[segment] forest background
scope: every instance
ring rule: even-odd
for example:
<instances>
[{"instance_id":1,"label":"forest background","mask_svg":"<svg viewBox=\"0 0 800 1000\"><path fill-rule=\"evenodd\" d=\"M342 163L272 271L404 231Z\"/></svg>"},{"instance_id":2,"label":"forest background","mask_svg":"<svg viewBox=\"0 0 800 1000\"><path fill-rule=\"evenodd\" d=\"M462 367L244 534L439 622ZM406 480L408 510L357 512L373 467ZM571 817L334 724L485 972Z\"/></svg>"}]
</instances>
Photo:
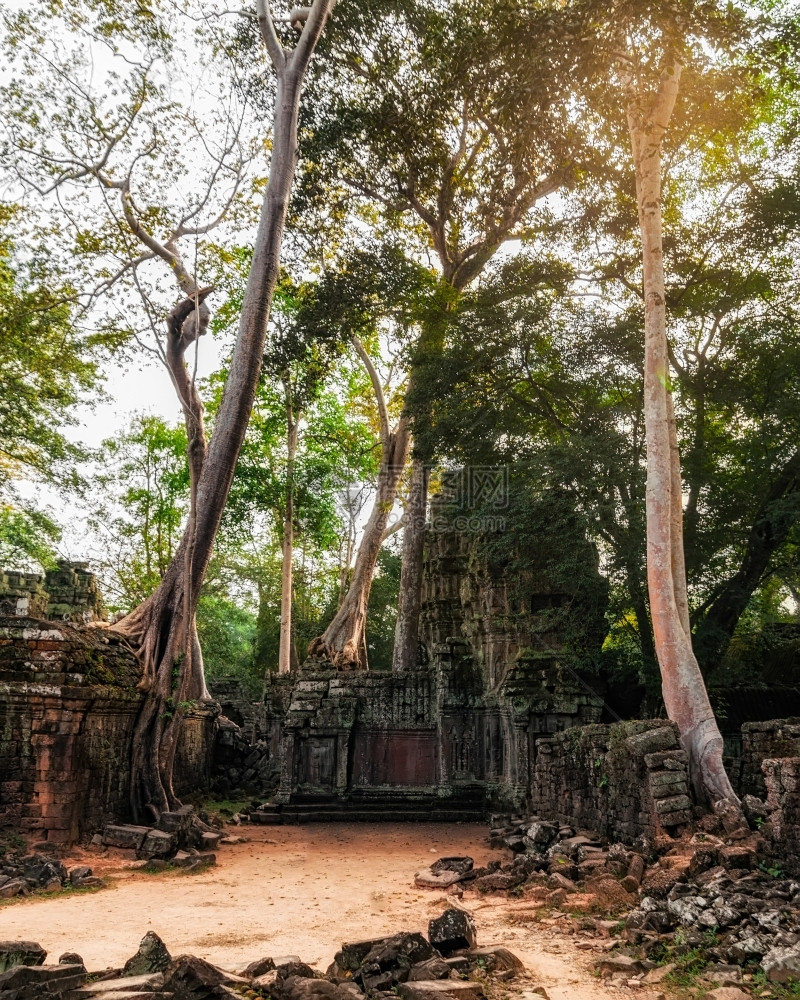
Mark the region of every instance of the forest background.
<instances>
[{"instance_id":1,"label":"forest background","mask_svg":"<svg viewBox=\"0 0 800 1000\"><path fill-rule=\"evenodd\" d=\"M535 568L574 586L576 558L589 538L608 586L607 632L599 654L574 641L586 668L620 689L634 687L656 713L660 699L645 574L642 293L633 172L611 27L622 23L643 78L656 78L666 54L679 45L687 67L664 153L664 211L668 328L684 487L685 547L695 648L718 712L730 688L795 684L800 677L800 333L796 299L800 221L796 11L791 4L615 4L599 15L590 4L394 2L338 5L312 68L300 127L300 164L257 399L197 616L207 676L235 673L257 690L278 664L287 511L291 526L292 660L299 662L335 619L352 584L359 546L377 498L389 520L368 595L365 656L373 670L391 668L401 584L402 517L418 468L425 468L433 493L453 467L507 468L509 493L503 531L485 540L493 560L514 572ZM253 15L184 5L86 1L67 11L58 3L5 11L0 239L0 566L37 569L64 555L89 558L100 574L110 613L131 611L156 587L180 541L190 495L186 433L178 404L133 413L95 449L80 444L85 416L127 372L164 367L166 317L176 297L162 258L139 234L180 249L213 309L191 370L213 431L249 265L253 226L271 149L261 134L272 98L269 81L251 71L258 38ZM397 499L384 497L386 441L409 416L415 441L398 470Z\"/></svg>"}]
</instances>

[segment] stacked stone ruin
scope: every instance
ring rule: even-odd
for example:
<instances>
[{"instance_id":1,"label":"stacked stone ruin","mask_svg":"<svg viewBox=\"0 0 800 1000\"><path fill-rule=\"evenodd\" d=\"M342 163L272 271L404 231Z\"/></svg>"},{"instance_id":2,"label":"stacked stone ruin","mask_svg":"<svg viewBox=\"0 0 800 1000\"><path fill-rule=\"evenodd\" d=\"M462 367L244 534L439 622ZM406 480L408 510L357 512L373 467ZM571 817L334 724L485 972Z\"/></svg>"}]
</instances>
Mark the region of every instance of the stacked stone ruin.
<instances>
[{"instance_id":1,"label":"stacked stone ruin","mask_svg":"<svg viewBox=\"0 0 800 1000\"><path fill-rule=\"evenodd\" d=\"M44 575L10 570L0 571L0 614L79 623L87 623L105 618L102 599L96 577L88 568L88 563L59 560L55 567L48 569Z\"/></svg>"},{"instance_id":2,"label":"stacked stone ruin","mask_svg":"<svg viewBox=\"0 0 800 1000\"><path fill-rule=\"evenodd\" d=\"M141 672L137 658L120 637L102 628L89 628L17 616L0 617L0 830L11 829L34 834L47 843L71 842L103 825L108 818L127 813L132 730L144 695L137 687ZM206 788L216 712L213 706L197 705L188 714L177 756L177 783L183 791Z\"/></svg>"}]
</instances>

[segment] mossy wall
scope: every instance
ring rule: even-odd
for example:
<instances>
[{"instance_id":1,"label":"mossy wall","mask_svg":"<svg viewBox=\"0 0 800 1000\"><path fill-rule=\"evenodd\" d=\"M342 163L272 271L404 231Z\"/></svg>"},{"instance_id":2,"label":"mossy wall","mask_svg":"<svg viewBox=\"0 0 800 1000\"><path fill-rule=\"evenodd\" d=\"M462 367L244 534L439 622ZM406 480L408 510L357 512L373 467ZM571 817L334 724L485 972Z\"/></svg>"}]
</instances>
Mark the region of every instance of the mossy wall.
<instances>
[{"instance_id":1,"label":"mossy wall","mask_svg":"<svg viewBox=\"0 0 800 1000\"><path fill-rule=\"evenodd\" d=\"M42 841L71 842L97 830L107 819L127 815L130 768L131 737L143 696L136 688L141 672L135 655L113 634L101 628L81 628L62 623L13 616L0 619L0 828L39 834ZM207 787L215 711L200 706L190 714L177 755L176 788L179 794Z\"/></svg>"}]
</instances>

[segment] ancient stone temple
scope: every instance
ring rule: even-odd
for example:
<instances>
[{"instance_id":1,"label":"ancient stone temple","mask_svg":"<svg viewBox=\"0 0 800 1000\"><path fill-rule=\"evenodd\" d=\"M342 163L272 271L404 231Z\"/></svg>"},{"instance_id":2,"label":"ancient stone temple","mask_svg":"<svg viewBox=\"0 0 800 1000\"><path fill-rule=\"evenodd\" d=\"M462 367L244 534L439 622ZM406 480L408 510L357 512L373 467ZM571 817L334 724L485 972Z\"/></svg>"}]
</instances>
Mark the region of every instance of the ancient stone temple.
<instances>
[{"instance_id":1,"label":"ancient stone temple","mask_svg":"<svg viewBox=\"0 0 800 1000\"><path fill-rule=\"evenodd\" d=\"M420 664L412 673L396 674L374 671L337 674L321 663L307 663L297 676L273 677L266 697L262 732L255 733L279 767L274 811L287 816L309 813L371 817L383 812L415 818L478 818L490 807L515 808L528 798L538 738L601 719L602 705L587 667L591 650L571 648L564 638L563 613L584 623L584 637L602 637L603 603L587 603L578 588L554 590L535 569L516 581L493 558L486 536L457 530L430 532L426 545ZM586 545L589 577L600 582L594 552ZM253 712L237 712L252 724Z\"/></svg>"},{"instance_id":2,"label":"ancient stone temple","mask_svg":"<svg viewBox=\"0 0 800 1000\"><path fill-rule=\"evenodd\" d=\"M45 575L15 571L0 571L0 613L7 615L29 616L33 618L82 623L100 620L105 617L101 595L95 576L88 568L88 563L59 560L54 568L48 569Z\"/></svg>"},{"instance_id":3,"label":"ancient stone temple","mask_svg":"<svg viewBox=\"0 0 800 1000\"><path fill-rule=\"evenodd\" d=\"M44 576L12 572L0 573L0 831L11 829L37 835L46 842L69 842L94 831L107 820L127 814L132 732L143 696L137 686L142 672L135 655L120 637L100 627L86 626L103 615L97 582L84 563L63 562ZM217 708L200 704L189 712L178 753L177 786L184 791L197 791L207 786Z\"/></svg>"}]
</instances>

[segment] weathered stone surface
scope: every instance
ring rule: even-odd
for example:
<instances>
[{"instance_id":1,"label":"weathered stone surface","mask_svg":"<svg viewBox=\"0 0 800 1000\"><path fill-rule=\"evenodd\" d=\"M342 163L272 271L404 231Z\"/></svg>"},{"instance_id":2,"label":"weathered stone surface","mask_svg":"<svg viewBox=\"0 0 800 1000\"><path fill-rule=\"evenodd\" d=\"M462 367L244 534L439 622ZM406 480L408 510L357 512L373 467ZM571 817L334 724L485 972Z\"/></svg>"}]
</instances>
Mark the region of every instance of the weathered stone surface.
<instances>
[{"instance_id":1,"label":"weathered stone surface","mask_svg":"<svg viewBox=\"0 0 800 1000\"><path fill-rule=\"evenodd\" d=\"M309 978L313 978L317 975L313 969L308 964L303 962L295 955L275 958L275 969L281 977L285 979L290 977Z\"/></svg>"},{"instance_id":2,"label":"weathered stone surface","mask_svg":"<svg viewBox=\"0 0 800 1000\"><path fill-rule=\"evenodd\" d=\"M275 969L275 963L271 957L264 957L250 963L241 973L243 977L257 978Z\"/></svg>"},{"instance_id":3,"label":"weathered stone surface","mask_svg":"<svg viewBox=\"0 0 800 1000\"><path fill-rule=\"evenodd\" d=\"M172 958L163 941L154 931L148 931L142 939L137 953L126 962L123 968L123 976L128 977L165 972L171 962Z\"/></svg>"},{"instance_id":4,"label":"weathered stone surface","mask_svg":"<svg viewBox=\"0 0 800 1000\"><path fill-rule=\"evenodd\" d=\"M356 976L366 989L390 989L399 982L405 981L412 966L434 956L434 951L430 944L421 934L405 932L377 942L365 956Z\"/></svg>"},{"instance_id":5,"label":"weathered stone surface","mask_svg":"<svg viewBox=\"0 0 800 1000\"><path fill-rule=\"evenodd\" d=\"M676 963L670 963L650 970L642 977L642 982L647 985L658 985L674 972L677 968Z\"/></svg>"},{"instance_id":6,"label":"weathered stone surface","mask_svg":"<svg viewBox=\"0 0 800 1000\"><path fill-rule=\"evenodd\" d=\"M218 832L212 832L206 831L201 833L199 847L201 851L216 851L222 838L222 834Z\"/></svg>"},{"instance_id":7,"label":"weathered stone surface","mask_svg":"<svg viewBox=\"0 0 800 1000\"><path fill-rule=\"evenodd\" d=\"M416 885L421 888L444 889L463 881L465 875L452 871L443 871L436 873L430 868L425 868L415 873L414 880Z\"/></svg>"},{"instance_id":8,"label":"weathered stone surface","mask_svg":"<svg viewBox=\"0 0 800 1000\"><path fill-rule=\"evenodd\" d=\"M429 921L429 937L431 944L446 956L457 950L465 948L474 948L477 943L476 929L474 921L470 914L465 911L451 908L447 910L439 917Z\"/></svg>"},{"instance_id":9,"label":"weathered stone surface","mask_svg":"<svg viewBox=\"0 0 800 1000\"><path fill-rule=\"evenodd\" d=\"M179 851L172 859L172 863L177 867L191 870L202 867L212 866L216 864L216 858L215 854L206 852L193 854Z\"/></svg>"},{"instance_id":10,"label":"weathered stone surface","mask_svg":"<svg viewBox=\"0 0 800 1000\"><path fill-rule=\"evenodd\" d=\"M765 801L767 794L767 790L762 765L765 760L788 758L800 756L800 719L778 719L760 722L747 722L742 727L742 746L739 784L734 786L743 793Z\"/></svg>"},{"instance_id":11,"label":"weathered stone surface","mask_svg":"<svg viewBox=\"0 0 800 1000\"><path fill-rule=\"evenodd\" d=\"M0 941L0 974L15 966L42 966L48 953L38 943L29 941Z\"/></svg>"},{"instance_id":12,"label":"weathered stone surface","mask_svg":"<svg viewBox=\"0 0 800 1000\"><path fill-rule=\"evenodd\" d=\"M282 996L284 979L274 968L253 978L251 982L253 987L266 993L275 1000Z\"/></svg>"},{"instance_id":13,"label":"weathered stone surface","mask_svg":"<svg viewBox=\"0 0 800 1000\"><path fill-rule=\"evenodd\" d=\"M123 994L139 992L145 994L160 989L164 984L164 975L159 972L140 975L120 977L108 980L103 980L82 986L70 1000L92 1000L99 995L107 993L118 997Z\"/></svg>"},{"instance_id":14,"label":"weathered stone surface","mask_svg":"<svg viewBox=\"0 0 800 1000\"><path fill-rule=\"evenodd\" d=\"M15 1000L37 1000L42 996L61 993L80 987L84 983L87 973L83 966L61 965L56 964L32 966L17 965L0 974L0 998L5 990Z\"/></svg>"},{"instance_id":15,"label":"weathered stone surface","mask_svg":"<svg viewBox=\"0 0 800 1000\"><path fill-rule=\"evenodd\" d=\"M558 835L558 827L552 823L536 822L531 825L527 831L527 835L534 844L541 848L547 847Z\"/></svg>"},{"instance_id":16,"label":"weathered stone surface","mask_svg":"<svg viewBox=\"0 0 800 1000\"><path fill-rule=\"evenodd\" d=\"M452 998L452 1000L480 1000L484 995L483 987L479 983L466 981L452 980L434 980L426 982L408 982L398 984L397 991L402 1000L442 1000L442 998Z\"/></svg>"},{"instance_id":17,"label":"weathered stone surface","mask_svg":"<svg viewBox=\"0 0 800 1000\"><path fill-rule=\"evenodd\" d=\"M157 829L149 829L137 851L137 857L142 859L161 858L166 858L174 851L176 844L176 839L174 835Z\"/></svg>"},{"instance_id":18,"label":"weathered stone surface","mask_svg":"<svg viewBox=\"0 0 800 1000\"><path fill-rule=\"evenodd\" d=\"M472 858L468 856L453 856L440 858L430 866L432 872L435 874L446 872L453 872L462 875L469 873L474 868L474 862Z\"/></svg>"},{"instance_id":19,"label":"weathered stone surface","mask_svg":"<svg viewBox=\"0 0 800 1000\"><path fill-rule=\"evenodd\" d=\"M492 945L481 948L474 948L469 951L469 959L480 964L490 972L523 972L525 967L521 959L506 947L499 945Z\"/></svg>"},{"instance_id":20,"label":"weathered stone surface","mask_svg":"<svg viewBox=\"0 0 800 1000\"><path fill-rule=\"evenodd\" d=\"M705 994L707 1000L751 1000L751 994L747 993L743 990L737 987L720 987L710 991Z\"/></svg>"},{"instance_id":21,"label":"weathered stone surface","mask_svg":"<svg viewBox=\"0 0 800 1000\"><path fill-rule=\"evenodd\" d=\"M186 994L190 996L198 995L208 999L228 997L231 993L225 987L249 985L249 980L224 971L195 956L185 955L174 958L164 975L164 990L175 992L179 996Z\"/></svg>"},{"instance_id":22,"label":"weathered stone surface","mask_svg":"<svg viewBox=\"0 0 800 1000\"><path fill-rule=\"evenodd\" d=\"M109 824L104 828L102 836L104 845L124 849L139 850L151 829L143 826Z\"/></svg>"},{"instance_id":23,"label":"weathered stone surface","mask_svg":"<svg viewBox=\"0 0 800 1000\"><path fill-rule=\"evenodd\" d=\"M305 977L291 976L286 978L282 986L281 995L282 1000L350 1000L363 995L354 984L335 984L323 979L314 979Z\"/></svg>"},{"instance_id":24,"label":"weathered stone surface","mask_svg":"<svg viewBox=\"0 0 800 1000\"><path fill-rule=\"evenodd\" d=\"M604 956L595 964L603 978L617 973L626 973L632 976L643 973L644 968L639 960L625 955Z\"/></svg>"},{"instance_id":25,"label":"weathered stone surface","mask_svg":"<svg viewBox=\"0 0 800 1000\"><path fill-rule=\"evenodd\" d=\"M74 952L65 952L58 958L58 964L63 965L76 965L83 966L84 964L82 957L78 954Z\"/></svg>"},{"instance_id":26,"label":"weathered stone surface","mask_svg":"<svg viewBox=\"0 0 800 1000\"><path fill-rule=\"evenodd\" d=\"M0 886L0 898L12 898L18 895L27 893L29 889L27 882L23 879L13 879Z\"/></svg>"},{"instance_id":27,"label":"weathered stone surface","mask_svg":"<svg viewBox=\"0 0 800 1000\"><path fill-rule=\"evenodd\" d=\"M663 726L656 728L652 728L645 732L627 737L627 743L628 748L635 757L642 757L660 751L678 750L678 740L676 730L671 726Z\"/></svg>"},{"instance_id":28,"label":"weathered stone surface","mask_svg":"<svg viewBox=\"0 0 800 1000\"><path fill-rule=\"evenodd\" d=\"M390 939L384 937L357 942L343 943L340 950L336 954L334 958L334 965L344 972L352 973L358 970L366 957L371 951Z\"/></svg>"},{"instance_id":29,"label":"weathered stone surface","mask_svg":"<svg viewBox=\"0 0 800 1000\"><path fill-rule=\"evenodd\" d=\"M763 957L761 963L768 980L772 982L783 983L793 979L800 980L800 944L789 947L778 947L770 949Z\"/></svg>"},{"instance_id":30,"label":"weathered stone surface","mask_svg":"<svg viewBox=\"0 0 800 1000\"><path fill-rule=\"evenodd\" d=\"M436 956L414 965L409 969L408 981L426 981L449 978L451 970L450 965L443 959Z\"/></svg>"},{"instance_id":31,"label":"weathered stone surface","mask_svg":"<svg viewBox=\"0 0 800 1000\"><path fill-rule=\"evenodd\" d=\"M142 666L122 638L107 630L17 616L0 617L0 789L0 828L35 834L43 843L71 843L128 810L131 737L143 695L137 688ZM175 789L178 794L207 787L208 757L216 712L213 705L199 705L188 713L176 753Z\"/></svg>"}]
</instances>

